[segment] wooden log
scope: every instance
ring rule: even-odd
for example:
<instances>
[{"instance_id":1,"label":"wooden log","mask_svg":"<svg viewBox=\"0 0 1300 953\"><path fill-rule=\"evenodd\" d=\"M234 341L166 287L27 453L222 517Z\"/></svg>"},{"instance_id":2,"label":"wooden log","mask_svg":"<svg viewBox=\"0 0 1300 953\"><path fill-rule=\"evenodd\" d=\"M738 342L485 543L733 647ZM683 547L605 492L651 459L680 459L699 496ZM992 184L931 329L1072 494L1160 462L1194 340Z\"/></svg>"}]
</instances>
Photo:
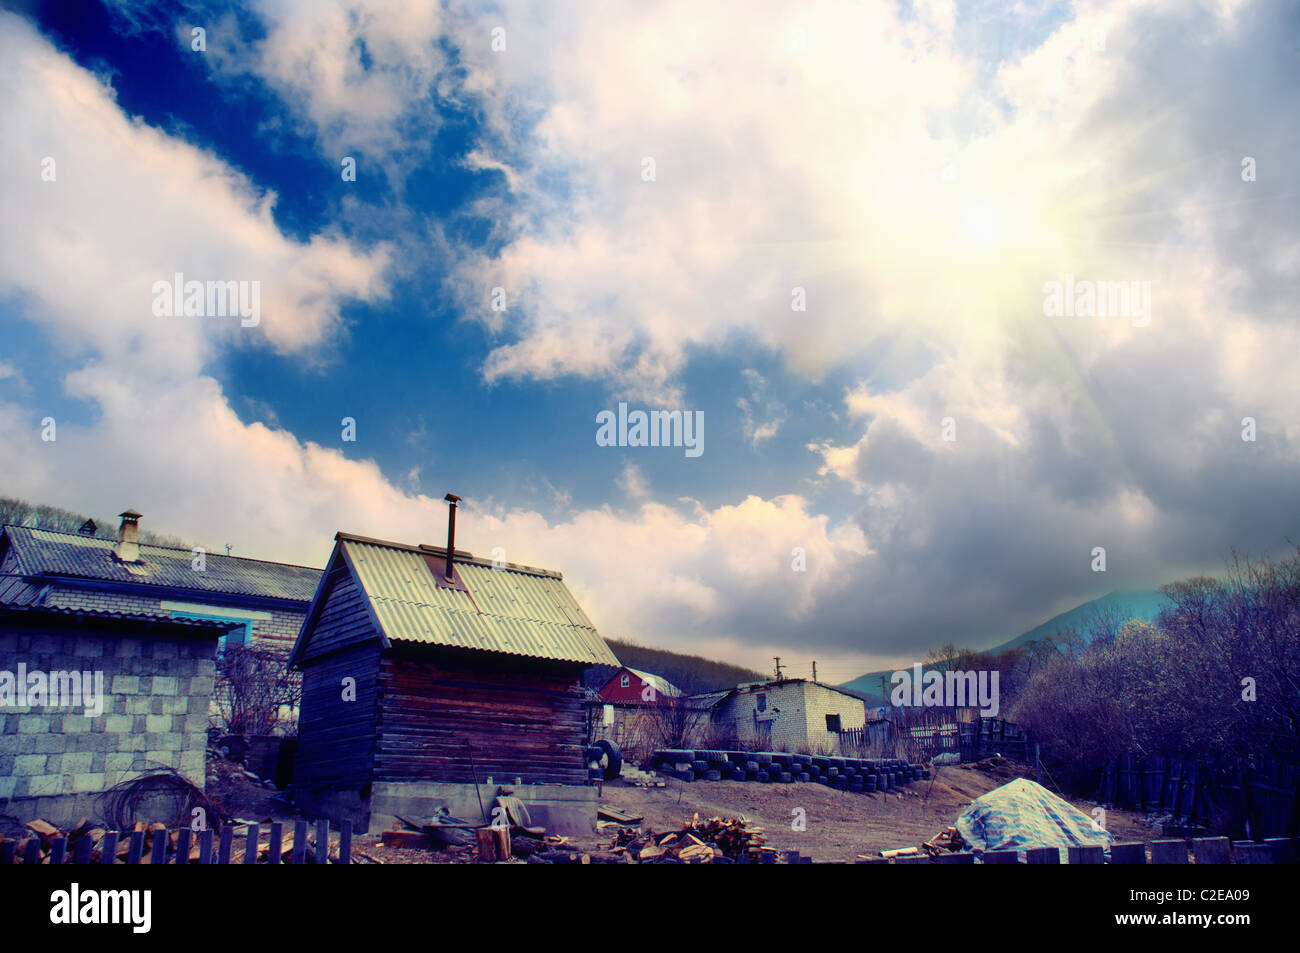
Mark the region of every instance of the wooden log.
<instances>
[{"instance_id":1,"label":"wooden log","mask_svg":"<svg viewBox=\"0 0 1300 953\"><path fill-rule=\"evenodd\" d=\"M414 831L385 831L380 834L383 846L398 849L418 849L429 850L435 848L440 842L432 835Z\"/></svg>"}]
</instances>

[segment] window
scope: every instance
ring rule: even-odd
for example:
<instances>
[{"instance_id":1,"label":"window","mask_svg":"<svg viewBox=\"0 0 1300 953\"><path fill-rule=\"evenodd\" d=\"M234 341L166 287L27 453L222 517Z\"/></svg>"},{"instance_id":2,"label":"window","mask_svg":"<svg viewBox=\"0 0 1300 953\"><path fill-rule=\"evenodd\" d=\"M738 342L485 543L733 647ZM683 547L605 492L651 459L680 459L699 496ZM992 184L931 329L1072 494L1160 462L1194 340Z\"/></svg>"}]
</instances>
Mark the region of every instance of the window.
<instances>
[{"instance_id":1,"label":"window","mask_svg":"<svg viewBox=\"0 0 1300 953\"><path fill-rule=\"evenodd\" d=\"M620 687L625 688L630 687L630 676L627 674L622 674L620 681Z\"/></svg>"},{"instance_id":2,"label":"window","mask_svg":"<svg viewBox=\"0 0 1300 953\"><path fill-rule=\"evenodd\" d=\"M841 719L839 714L826 714L826 728L828 732L840 733L841 729Z\"/></svg>"},{"instance_id":3,"label":"window","mask_svg":"<svg viewBox=\"0 0 1300 953\"><path fill-rule=\"evenodd\" d=\"M757 695L757 710L764 713L767 709L767 701L766 694L761 693Z\"/></svg>"}]
</instances>

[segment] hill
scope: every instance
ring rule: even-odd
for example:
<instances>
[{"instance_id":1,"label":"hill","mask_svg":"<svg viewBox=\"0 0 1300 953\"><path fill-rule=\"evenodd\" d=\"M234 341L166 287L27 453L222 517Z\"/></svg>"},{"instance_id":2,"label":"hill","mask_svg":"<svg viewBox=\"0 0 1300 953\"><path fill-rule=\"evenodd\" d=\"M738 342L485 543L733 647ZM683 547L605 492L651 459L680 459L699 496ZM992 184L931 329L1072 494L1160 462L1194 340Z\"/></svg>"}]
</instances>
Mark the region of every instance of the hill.
<instances>
[{"instance_id":1,"label":"hill","mask_svg":"<svg viewBox=\"0 0 1300 953\"><path fill-rule=\"evenodd\" d=\"M693 694L730 688L742 682L761 680L764 676L760 673L736 665L644 646L611 638L606 640L610 648L625 666L661 676L687 694ZM584 683L588 688L600 689L618 669L608 666L597 666L588 670Z\"/></svg>"},{"instance_id":2,"label":"hill","mask_svg":"<svg viewBox=\"0 0 1300 953\"><path fill-rule=\"evenodd\" d=\"M1116 591L1068 610L1027 631L1016 637L984 650L989 654L996 654L1053 636L1067 629L1071 629L1086 637L1092 624L1099 619L1113 619L1121 622L1133 618L1151 620L1169 603L1164 594L1156 590ZM887 704L887 699L882 692L881 678L886 678L886 687L893 670L884 670L864 674L838 687L864 698L869 704L882 705Z\"/></svg>"}]
</instances>

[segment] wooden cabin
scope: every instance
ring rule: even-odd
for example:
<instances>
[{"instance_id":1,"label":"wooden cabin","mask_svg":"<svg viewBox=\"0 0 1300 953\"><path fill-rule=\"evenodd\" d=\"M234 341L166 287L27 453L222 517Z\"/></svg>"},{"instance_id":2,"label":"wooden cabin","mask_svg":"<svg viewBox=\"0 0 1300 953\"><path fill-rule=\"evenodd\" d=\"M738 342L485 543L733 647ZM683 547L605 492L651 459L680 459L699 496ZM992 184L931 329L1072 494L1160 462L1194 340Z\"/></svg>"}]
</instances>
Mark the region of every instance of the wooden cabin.
<instances>
[{"instance_id":1,"label":"wooden cabin","mask_svg":"<svg viewBox=\"0 0 1300 953\"><path fill-rule=\"evenodd\" d=\"M340 533L290 659L302 673L303 685L294 785L298 789L359 789L363 798L373 782L408 782L511 783L584 785L588 780L581 676L589 665L619 663L556 572L478 558L455 548L449 562L446 548L395 543Z\"/></svg>"}]
</instances>

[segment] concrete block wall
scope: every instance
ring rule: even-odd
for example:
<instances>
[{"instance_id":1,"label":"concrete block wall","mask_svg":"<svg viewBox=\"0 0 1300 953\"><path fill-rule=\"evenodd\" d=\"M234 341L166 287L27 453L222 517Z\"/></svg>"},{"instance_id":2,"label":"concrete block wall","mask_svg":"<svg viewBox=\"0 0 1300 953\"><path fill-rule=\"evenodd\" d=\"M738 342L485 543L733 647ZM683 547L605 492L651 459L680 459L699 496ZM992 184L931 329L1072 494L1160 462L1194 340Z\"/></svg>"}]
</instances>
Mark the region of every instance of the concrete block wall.
<instances>
[{"instance_id":1,"label":"concrete block wall","mask_svg":"<svg viewBox=\"0 0 1300 953\"><path fill-rule=\"evenodd\" d=\"M861 728L865 722L865 704L860 700L811 682L805 682L803 704L807 725L807 738L810 748L819 748L832 752L838 751L838 736L826 729L826 715L839 715L842 729Z\"/></svg>"},{"instance_id":2,"label":"concrete block wall","mask_svg":"<svg viewBox=\"0 0 1300 953\"><path fill-rule=\"evenodd\" d=\"M172 767L198 786L204 787L208 711L215 673L215 640L204 638L162 638L127 636L109 632L33 628L0 632L0 669L16 673L19 662L31 670L103 672L103 712L87 716L84 706L0 708L0 810L27 820L40 815L55 823L73 823L82 815L92 815L87 798L152 767Z\"/></svg>"}]
</instances>

